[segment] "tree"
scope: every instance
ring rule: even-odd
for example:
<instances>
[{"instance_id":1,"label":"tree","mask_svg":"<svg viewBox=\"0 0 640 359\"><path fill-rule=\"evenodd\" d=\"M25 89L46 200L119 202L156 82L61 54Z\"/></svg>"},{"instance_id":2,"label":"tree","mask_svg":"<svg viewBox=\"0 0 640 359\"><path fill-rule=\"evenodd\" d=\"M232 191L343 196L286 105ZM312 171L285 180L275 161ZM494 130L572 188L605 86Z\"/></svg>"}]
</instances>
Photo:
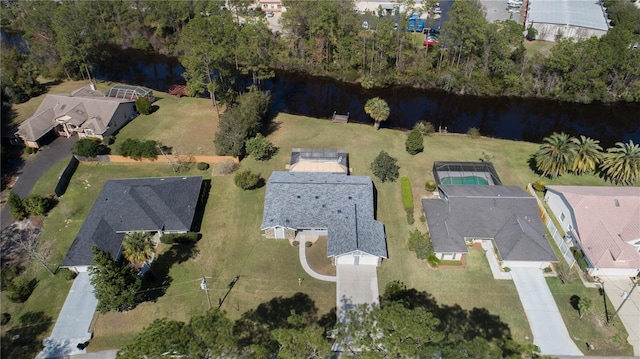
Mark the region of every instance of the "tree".
<instances>
[{"instance_id":1,"label":"tree","mask_svg":"<svg viewBox=\"0 0 640 359\"><path fill-rule=\"evenodd\" d=\"M135 107L137 112L143 115L149 115L151 111L151 103L148 98L144 97L139 97L135 102Z\"/></svg>"},{"instance_id":2,"label":"tree","mask_svg":"<svg viewBox=\"0 0 640 359\"><path fill-rule=\"evenodd\" d=\"M262 136L259 132L256 136L250 139L246 140L245 145L247 152L255 158L256 160L261 161L270 159L275 151L275 147L273 145L269 140Z\"/></svg>"},{"instance_id":3,"label":"tree","mask_svg":"<svg viewBox=\"0 0 640 359\"><path fill-rule=\"evenodd\" d=\"M131 232L126 234L122 244L122 255L133 264L137 265L145 262L151 258L154 250L154 246L150 235L146 232Z\"/></svg>"},{"instance_id":4,"label":"tree","mask_svg":"<svg viewBox=\"0 0 640 359\"><path fill-rule=\"evenodd\" d=\"M222 115L219 126L219 129L215 136L214 142L217 155L229 155L237 157L241 157L245 155L245 141L257 135L266 123L266 115L271 98L270 93L257 91L253 90L240 96L236 105Z\"/></svg>"},{"instance_id":5,"label":"tree","mask_svg":"<svg viewBox=\"0 0 640 359\"><path fill-rule=\"evenodd\" d=\"M395 163L397 163L397 159L393 158L386 151L381 151L371 164L371 169L374 175L379 178L383 182L389 181L394 182L399 176L399 166Z\"/></svg>"},{"instance_id":6,"label":"tree","mask_svg":"<svg viewBox=\"0 0 640 359\"><path fill-rule=\"evenodd\" d=\"M310 358L320 358L329 357L331 352L329 344L325 338L325 329L314 323L308 324L306 319L302 315L296 314L295 310L291 310L291 314L287 319L287 323L292 327L288 328L277 328L271 331L271 338L279 343L279 347L277 357L285 359Z\"/></svg>"},{"instance_id":7,"label":"tree","mask_svg":"<svg viewBox=\"0 0 640 359\"><path fill-rule=\"evenodd\" d=\"M379 97L375 97L367 101L364 107L364 111L370 116L374 119L374 128L379 130L380 122L387 120L390 114L390 110L387 102Z\"/></svg>"},{"instance_id":8,"label":"tree","mask_svg":"<svg viewBox=\"0 0 640 359\"><path fill-rule=\"evenodd\" d=\"M589 297L584 296L579 299L578 304L579 314L580 318L582 318L584 314L590 313L594 308L594 304L593 300Z\"/></svg>"},{"instance_id":9,"label":"tree","mask_svg":"<svg viewBox=\"0 0 640 359\"><path fill-rule=\"evenodd\" d=\"M254 173L249 170L245 170L237 173L234 177L234 183L239 187L244 190L249 190L253 189L257 187L261 179L259 174Z\"/></svg>"},{"instance_id":10,"label":"tree","mask_svg":"<svg viewBox=\"0 0 640 359\"><path fill-rule=\"evenodd\" d=\"M13 46L9 51L5 51L3 46L1 66L2 68L2 85L13 103L22 103L41 92L42 86L37 79L39 72L32 59L23 54Z\"/></svg>"},{"instance_id":11,"label":"tree","mask_svg":"<svg viewBox=\"0 0 640 359\"><path fill-rule=\"evenodd\" d=\"M599 144L600 141L592 139L581 134L580 138L571 138L572 142L576 145L576 153L572 169L577 174L589 173L595 171L601 161L603 156L602 152L602 148Z\"/></svg>"},{"instance_id":12,"label":"tree","mask_svg":"<svg viewBox=\"0 0 640 359\"><path fill-rule=\"evenodd\" d=\"M533 26L533 24L531 24L527 29L526 35L526 39L529 41L533 41L535 40L537 35L538 35L538 31Z\"/></svg>"},{"instance_id":13,"label":"tree","mask_svg":"<svg viewBox=\"0 0 640 359\"><path fill-rule=\"evenodd\" d=\"M168 354L174 357L179 357L185 355L190 354L190 349L195 346L191 345L194 339L192 331L182 322L162 318L156 319L135 336L131 342L119 350L116 357L121 358L160 358Z\"/></svg>"},{"instance_id":14,"label":"tree","mask_svg":"<svg viewBox=\"0 0 640 359\"><path fill-rule=\"evenodd\" d=\"M411 130L405 142L405 147L407 152L412 155L416 155L424 150L424 146L423 137L421 133L417 130Z\"/></svg>"},{"instance_id":15,"label":"tree","mask_svg":"<svg viewBox=\"0 0 640 359\"><path fill-rule=\"evenodd\" d=\"M141 280L134 269L129 266L127 262L114 259L111 254L95 246L92 249L93 258L88 272L91 274L91 281L98 304L97 309L100 313L105 313L109 311L119 311L126 310L134 306L140 299Z\"/></svg>"},{"instance_id":16,"label":"tree","mask_svg":"<svg viewBox=\"0 0 640 359\"><path fill-rule=\"evenodd\" d=\"M40 195L36 194L32 194L26 198L23 202L24 208L27 214L31 215L40 216L44 215L48 212L50 204L48 199Z\"/></svg>"},{"instance_id":17,"label":"tree","mask_svg":"<svg viewBox=\"0 0 640 359\"><path fill-rule=\"evenodd\" d=\"M607 149L607 153L604 156L602 163L601 169L604 173L613 183L629 185L636 183L640 180L640 145L634 143L632 139L627 143L617 142L615 147Z\"/></svg>"},{"instance_id":18,"label":"tree","mask_svg":"<svg viewBox=\"0 0 640 359\"><path fill-rule=\"evenodd\" d=\"M556 177L564 174L570 171L573 167L575 157L577 151L577 147L575 143L568 134L554 132L552 135L543 139L543 143L534 156L537 169L542 172L542 176L547 176Z\"/></svg>"},{"instance_id":19,"label":"tree","mask_svg":"<svg viewBox=\"0 0 640 359\"><path fill-rule=\"evenodd\" d=\"M155 159L160 152L161 144L155 141L151 140L141 140L130 138L125 139L120 146L120 154L126 157L130 157L134 159L139 160L143 158Z\"/></svg>"},{"instance_id":20,"label":"tree","mask_svg":"<svg viewBox=\"0 0 640 359\"><path fill-rule=\"evenodd\" d=\"M9 241L14 246L22 251L22 253L31 259L36 261L41 265L53 276L55 274L51 267L47 264L48 252L41 244L39 240L40 233L40 229L32 224L29 223L25 226L16 230L2 231L3 238ZM4 281L5 270L3 268L3 279ZM10 266L9 274L13 274ZM17 268L14 272L15 276L17 276Z\"/></svg>"},{"instance_id":21,"label":"tree","mask_svg":"<svg viewBox=\"0 0 640 359\"><path fill-rule=\"evenodd\" d=\"M555 264L555 270L558 277L558 278L562 284L566 284L572 280L574 275L574 272L564 260L562 260Z\"/></svg>"},{"instance_id":22,"label":"tree","mask_svg":"<svg viewBox=\"0 0 640 359\"><path fill-rule=\"evenodd\" d=\"M416 253L417 258L423 260L427 259L430 255L434 253L432 244L430 239L430 235L428 232L423 234L417 229L413 230L415 231L410 232L408 243L408 249Z\"/></svg>"},{"instance_id":23,"label":"tree","mask_svg":"<svg viewBox=\"0 0 640 359\"><path fill-rule=\"evenodd\" d=\"M80 139L72 145L71 150L72 154L83 157L89 157L93 158L97 156L99 152L99 149L101 144L100 140L93 138L83 138Z\"/></svg>"},{"instance_id":24,"label":"tree","mask_svg":"<svg viewBox=\"0 0 640 359\"><path fill-rule=\"evenodd\" d=\"M12 190L9 194L7 201L9 206L9 210L12 216L16 220L21 220L27 216L27 213L22 200L18 194L13 191Z\"/></svg>"}]
</instances>

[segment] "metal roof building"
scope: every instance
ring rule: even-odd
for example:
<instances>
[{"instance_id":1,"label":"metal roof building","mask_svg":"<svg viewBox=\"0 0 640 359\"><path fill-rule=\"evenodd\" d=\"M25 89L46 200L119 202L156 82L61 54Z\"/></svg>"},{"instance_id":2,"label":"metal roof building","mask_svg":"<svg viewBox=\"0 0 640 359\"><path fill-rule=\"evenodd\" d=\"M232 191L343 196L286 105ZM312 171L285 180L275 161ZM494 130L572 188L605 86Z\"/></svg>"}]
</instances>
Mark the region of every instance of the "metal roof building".
<instances>
[{"instance_id":1,"label":"metal roof building","mask_svg":"<svg viewBox=\"0 0 640 359\"><path fill-rule=\"evenodd\" d=\"M595 36L599 37L605 34L609 28L605 10L599 1L595 0L529 0L526 21L526 26L533 26L538 32L537 40L554 41L559 33L566 38L571 37L577 40L583 40Z\"/></svg>"}]
</instances>

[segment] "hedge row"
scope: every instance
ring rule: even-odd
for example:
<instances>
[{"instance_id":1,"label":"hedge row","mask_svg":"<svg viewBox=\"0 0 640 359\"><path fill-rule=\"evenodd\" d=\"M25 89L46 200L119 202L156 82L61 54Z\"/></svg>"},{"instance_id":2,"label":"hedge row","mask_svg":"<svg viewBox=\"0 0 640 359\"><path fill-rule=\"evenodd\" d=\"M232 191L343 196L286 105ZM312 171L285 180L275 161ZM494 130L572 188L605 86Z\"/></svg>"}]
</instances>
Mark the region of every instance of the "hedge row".
<instances>
[{"instance_id":1,"label":"hedge row","mask_svg":"<svg viewBox=\"0 0 640 359\"><path fill-rule=\"evenodd\" d=\"M161 242L165 244L176 244L189 243L193 243L197 242L199 238L199 234L196 232L188 232L186 233L172 233L164 234L160 239Z\"/></svg>"},{"instance_id":2,"label":"hedge row","mask_svg":"<svg viewBox=\"0 0 640 359\"><path fill-rule=\"evenodd\" d=\"M414 208L412 191L410 181L408 177L402 177L400 180L401 185L402 199L405 210L414 212L413 211Z\"/></svg>"},{"instance_id":3,"label":"hedge row","mask_svg":"<svg viewBox=\"0 0 640 359\"><path fill-rule=\"evenodd\" d=\"M585 260L583 251L579 248L574 246L575 247L571 247L571 251L578 264L582 271L587 271L588 267L586 260Z\"/></svg>"}]
</instances>

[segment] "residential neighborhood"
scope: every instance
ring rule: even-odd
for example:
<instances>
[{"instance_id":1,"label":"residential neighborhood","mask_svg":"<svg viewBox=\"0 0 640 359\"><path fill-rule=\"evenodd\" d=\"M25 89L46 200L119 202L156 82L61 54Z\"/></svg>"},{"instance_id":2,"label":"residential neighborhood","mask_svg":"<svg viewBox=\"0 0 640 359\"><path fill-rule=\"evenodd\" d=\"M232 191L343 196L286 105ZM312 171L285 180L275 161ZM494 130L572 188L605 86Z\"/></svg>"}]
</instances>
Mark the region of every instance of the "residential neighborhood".
<instances>
[{"instance_id":1,"label":"residential neighborhood","mask_svg":"<svg viewBox=\"0 0 640 359\"><path fill-rule=\"evenodd\" d=\"M640 57L633 44L640 40L640 5L632 1L440 1L345 1L167 2L106 0L101 2L2 2L2 134L0 356L10 358L268 357L273 358L389 357L506 357L640 357L640 130L637 126Z\"/></svg>"}]
</instances>

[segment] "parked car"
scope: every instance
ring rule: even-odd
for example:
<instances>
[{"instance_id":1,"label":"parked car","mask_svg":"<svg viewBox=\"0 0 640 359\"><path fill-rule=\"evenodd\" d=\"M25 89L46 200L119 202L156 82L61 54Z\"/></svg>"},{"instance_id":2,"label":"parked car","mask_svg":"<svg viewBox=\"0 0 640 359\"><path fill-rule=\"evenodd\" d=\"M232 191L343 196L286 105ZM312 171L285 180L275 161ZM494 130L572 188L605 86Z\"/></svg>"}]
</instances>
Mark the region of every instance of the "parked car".
<instances>
[{"instance_id":1,"label":"parked car","mask_svg":"<svg viewBox=\"0 0 640 359\"><path fill-rule=\"evenodd\" d=\"M434 36L428 35L430 36L427 36L423 43L423 46L426 47L432 47L438 44L438 41L436 37Z\"/></svg>"},{"instance_id":2,"label":"parked car","mask_svg":"<svg viewBox=\"0 0 640 359\"><path fill-rule=\"evenodd\" d=\"M423 32L424 27L425 23L424 20L420 20L417 25L416 27L416 31L419 32Z\"/></svg>"},{"instance_id":3,"label":"parked car","mask_svg":"<svg viewBox=\"0 0 640 359\"><path fill-rule=\"evenodd\" d=\"M369 26L368 21L364 21L362 24L362 28L365 29L369 29Z\"/></svg>"},{"instance_id":4,"label":"parked car","mask_svg":"<svg viewBox=\"0 0 640 359\"><path fill-rule=\"evenodd\" d=\"M410 20L409 24L407 28L407 31L414 32L415 30L416 21L414 20Z\"/></svg>"},{"instance_id":5,"label":"parked car","mask_svg":"<svg viewBox=\"0 0 640 359\"><path fill-rule=\"evenodd\" d=\"M274 15L273 11L267 11L266 14L267 17L273 17Z\"/></svg>"}]
</instances>

